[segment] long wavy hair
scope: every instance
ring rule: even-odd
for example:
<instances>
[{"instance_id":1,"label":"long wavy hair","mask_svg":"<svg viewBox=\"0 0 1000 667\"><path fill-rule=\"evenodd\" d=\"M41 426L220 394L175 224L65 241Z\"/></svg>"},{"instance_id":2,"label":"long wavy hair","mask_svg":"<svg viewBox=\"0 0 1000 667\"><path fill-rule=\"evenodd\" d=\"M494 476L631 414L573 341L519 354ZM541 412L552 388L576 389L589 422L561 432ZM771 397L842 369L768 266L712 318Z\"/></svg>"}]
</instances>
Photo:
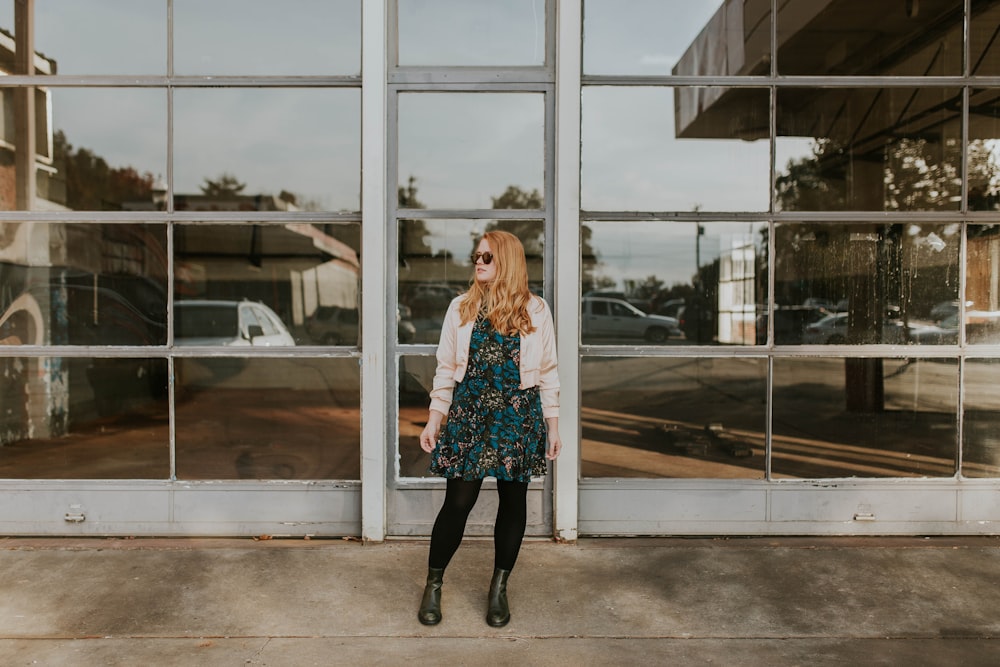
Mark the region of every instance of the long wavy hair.
<instances>
[{"instance_id":1,"label":"long wavy hair","mask_svg":"<svg viewBox=\"0 0 1000 667\"><path fill-rule=\"evenodd\" d=\"M533 296L528 286L527 264L523 245L517 237L510 233L502 231L490 231L483 235L490 248L497 266L496 278L489 283L481 283L475 279L474 273L468 290L459 306L459 311L463 324L473 321L482 308L496 331L506 336L531 333L536 329L532 324L528 306Z\"/></svg>"}]
</instances>

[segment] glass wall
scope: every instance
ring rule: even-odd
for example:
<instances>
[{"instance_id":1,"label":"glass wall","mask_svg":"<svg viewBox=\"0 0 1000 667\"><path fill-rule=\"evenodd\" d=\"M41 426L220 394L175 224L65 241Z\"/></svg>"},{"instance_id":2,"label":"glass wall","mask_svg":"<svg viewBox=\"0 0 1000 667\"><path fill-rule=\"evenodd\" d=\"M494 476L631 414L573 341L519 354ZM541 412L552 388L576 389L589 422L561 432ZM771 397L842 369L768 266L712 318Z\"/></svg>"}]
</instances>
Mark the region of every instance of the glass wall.
<instances>
[{"instance_id":1,"label":"glass wall","mask_svg":"<svg viewBox=\"0 0 1000 667\"><path fill-rule=\"evenodd\" d=\"M996 120L997 91L976 82L975 76L997 74L996 19L1000 3L952 1L862 7L845 3L697 2L634 2L625 8L609 0L584 0L581 145L582 473L583 478L945 478L998 476L991 452L996 413L980 384L988 381L1000 340L999 266L994 219L1000 212L1000 129ZM913 84L919 77L937 77L933 84Z\"/></svg>"},{"instance_id":2,"label":"glass wall","mask_svg":"<svg viewBox=\"0 0 1000 667\"><path fill-rule=\"evenodd\" d=\"M270 1L212 2L145 0L130 2L0 2L0 71L17 82L2 87L5 120L0 133L0 247L0 479L360 480L360 462L361 2L298 0L287 8ZM278 16L294 9L294 21Z\"/></svg>"}]
</instances>

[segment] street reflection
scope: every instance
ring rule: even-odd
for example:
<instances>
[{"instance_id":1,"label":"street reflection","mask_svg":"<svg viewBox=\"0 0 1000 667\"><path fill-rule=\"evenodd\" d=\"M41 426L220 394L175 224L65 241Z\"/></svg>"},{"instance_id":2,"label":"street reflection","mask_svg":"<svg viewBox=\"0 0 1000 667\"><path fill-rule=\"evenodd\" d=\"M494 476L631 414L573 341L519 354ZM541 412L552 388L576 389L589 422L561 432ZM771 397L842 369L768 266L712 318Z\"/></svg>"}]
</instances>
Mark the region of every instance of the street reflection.
<instances>
[{"instance_id":1,"label":"street reflection","mask_svg":"<svg viewBox=\"0 0 1000 667\"><path fill-rule=\"evenodd\" d=\"M176 443L177 479L284 479L291 480L330 479L360 479L360 369L353 359L186 358L174 360L177 376Z\"/></svg>"},{"instance_id":2,"label":"street reflection","mask_svg":"<svg viewBox=\"0 0 1000 667\"><path fill-rule=\"evenodd\" d=\"M953 477L957 452L958 365L955 359L793 358L774 360L772 472L775 477L819 478L836 477Z\"/></svg>"},{"instance_id":3,"label":"street reflection","mask_svg":"<svg viewBox=\"0 0 1000 667\"><path fill-rule=\"evenodd\" d=\"M761 479L765 470L765 431L766 361L758 359L691 359L599 358L584 357L581 370L582 412L581 474L585 477L693 478Z\"/></svg>"},{"instance_id":4,"label":"street reflection","mask_svg":"<svg viewBox=\"0 0 1000 667\"><path fill-rule=\"evenodd\" d=\"M167 479L170 473L166 359L112 358L0 357L0 403L4 408L0 417L0 478L15 479Z\"/></svg>"}]
</instances>

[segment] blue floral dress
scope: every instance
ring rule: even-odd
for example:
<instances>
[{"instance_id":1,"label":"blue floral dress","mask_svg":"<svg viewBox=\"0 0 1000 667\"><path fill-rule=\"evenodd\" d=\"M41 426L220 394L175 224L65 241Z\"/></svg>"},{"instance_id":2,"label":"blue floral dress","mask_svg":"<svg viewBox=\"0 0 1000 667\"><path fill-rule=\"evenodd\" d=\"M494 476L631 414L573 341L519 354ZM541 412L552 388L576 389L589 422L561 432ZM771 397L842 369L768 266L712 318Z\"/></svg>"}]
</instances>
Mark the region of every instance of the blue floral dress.
<instances>
[{"instance_id":1,"label":"blue floral dress","mask_svg":"<svg viewBox=\"0 0 1000 667\"><path fill-rule=\"evenodd\" d=\"M470 345L470 362L464 378L456 387L447 420L432 455L430 471L436 475L470 481L491 477L506 481L528 482L532 476L544 475L546 471L545 453L547 433L538 387L520 390L519 358L520 354L520 335L505 336L495 331L487 318L481 316L474 325Z\"/></svg>"}]
</instances>

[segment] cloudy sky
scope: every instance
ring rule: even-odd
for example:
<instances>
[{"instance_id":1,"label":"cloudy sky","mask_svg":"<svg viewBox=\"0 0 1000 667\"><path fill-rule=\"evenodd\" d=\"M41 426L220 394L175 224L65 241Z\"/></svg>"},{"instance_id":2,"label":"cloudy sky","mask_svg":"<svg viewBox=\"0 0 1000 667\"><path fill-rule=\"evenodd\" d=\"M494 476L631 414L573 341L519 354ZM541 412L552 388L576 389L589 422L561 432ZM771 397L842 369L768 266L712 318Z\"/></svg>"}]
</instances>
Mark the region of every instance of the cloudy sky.
<instances>
[{"instance_id":1,"label":"cloudy sky","mask_svg":"<svg viewBox=\"0 0 1000 667\"><path fill-rule=\"evenodd\" d=\"M293 88L275 90L194 88L174 90L174 190L193 194L205 180L229 172L247 184L246 193L291 191L326 210L357 210L360 205L360 96L358 90ZM582 94L582 206L591 210L767 210L769 149L766 141L675 139L673 89L590 87ZM399 177L416 177L419 197L429 207L488 207L509 185L544 191L544 102L540 93L434 94L402 94L398 99ZM360 72L360 1L349 0L174 0L174 72L179 75L351 75ZM544 0L399 0L399 57L402 64L539 65L544 59ZM36 49L56 61L59 74L162 75L167 72L166 0L36 0ZM585 1L583 66L587 74L667 74L718 9L722 0L627 0L628 12L622 12L622 0ZM53 88L53 127L64 130L73 146L89 148L113 164L167 176L167 96L164 90L111 88ZM632 242L622 242L619 229L596 226L595 241L616 276L642 278L662 265L663 247L677 240L655 228L636 229ZM728 241L708 236L701 240L706 257ZM12 2L0 3L0 23L13 26ZM800 147L784 144L782 162L809 149L805 140ZM466 250L468 231L459 238L434 242Z\"/></svg>"}]
</instances>

